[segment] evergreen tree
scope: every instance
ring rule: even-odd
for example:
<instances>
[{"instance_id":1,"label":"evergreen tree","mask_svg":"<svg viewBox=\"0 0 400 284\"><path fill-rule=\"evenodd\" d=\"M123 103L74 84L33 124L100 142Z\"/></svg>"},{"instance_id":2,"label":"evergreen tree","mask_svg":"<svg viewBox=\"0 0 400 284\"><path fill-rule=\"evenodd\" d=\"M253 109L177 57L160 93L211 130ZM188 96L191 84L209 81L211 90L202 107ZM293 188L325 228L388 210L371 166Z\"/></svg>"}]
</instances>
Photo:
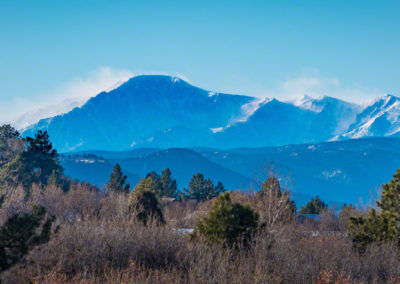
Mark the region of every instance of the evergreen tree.
<instances>
[{"instance_id":1,"label":"evergreen tree","mask_svg":"<svg viewBox=\"0 0 400 284\"><path fill-rule=\"evenodd\" d=\"M377 202L377 206L381 209L379 214L376 213L375 209L371 209L370 214L366 217L362 216L354 217L350 217L349 224L349 235L353 242L354 247L360 250L364 250L369 243L387 241L396 241L400 247L400 169L398 169L389 183L382 186L381 200Z\"/></svg>"},{"instance_id":2,"label":"evergreen tree","mask_svg":"<svg viewBox=\"0 0 400 284\"><path fill-rule=\"evenodd\" d=\"M133 197L144 192L152 192L157 198L160 197L159 183L153 178L150 176L148 176L145 178L140 179L139 183L137 184L132 192L132 195Z\"/></svg>"},{"instance_id":3,"label":"evergreen tree","mask_svg":"<svg viewBox=\"0 0 400 284\"><path fill-rule=\"evenodd\" d=\"M189 183L189 189L184 189L185 197L188 199L193 199L199 201L204 201L209 200L217 196L221 193L225 191L224 187L219 181L216 188L210 179L204 179L204 176L199 173L192 177Z\"/></svg>"},{"instance_id":4,"label":"evergreen tree","mask_svg":"<svg viewBox=\"0 0 400 284\"><path fill-rule=\"evenodd\" d=\"M51 228L55 218L46 216L46 210L42 207L33 207L32 213L21 213L10 217L0 229L0 273L8 269L22 260L29 251L34 247L49 241L51 233Z\"/></svg>"},{"instance_id":5,"label":"evergreen tree","mask_svg":"<svg viewBox=\"0 0 400 284\"><path fill-rule=\"evenodd\" d=\"M111 192L128 193L130 189L130 185L127 181L127 175L123 175L120 165L117 163L114 167L112 172L110 176L109 182L107 184L107 190Z\"/></svg>"},{"instance_id":6,"label":"evergreen tree","mask_svg":"<svg viewBox=\"0 0 400 284\"><path fill-rule=\"evenodd\" d=\"M316 196L316 197L312 199L303 207L301 207L300 212L300 214L320 214L328 208L327 204L320 200L319 196Z\"/></svg>"},{"instance_id":7,"label":"evergreen tree","mask_svg":"<svg viewBox=\"0 0 400 284\"><path fill-rule=\"evenodd\" d=\"M55 175L58 178L62 176L63 170L59 163L59 156L57 152L53 147L49 139L47 132L43 132L39 130L34 138L29 137L26 139L27 143L25 151L18 155L10 162L3 167L0 172L0 184L3 186L10 186L12 187L21 184L27 188L31 186L32 183L41 183L45 185L51 175Z\"/></svg>"},{"instance_id":8,"label":"evergreen tree","mask_svg":"<svg viewBox=\"0 0 400 284\"><path fill-rule=\"evenodd\" d=\"M214 195L217 196L225 192L227 190L223 187L225 186L221 183L223 182L218 181L217 184L214 189Z\"/></svg>"},{"instance_id":9,"label":"evergreen tree","mask_svg":"<svg viewBox=\"0 0 400 284\"><path fill-rule=\"evenodd\" d=\"M209 241L225 244L229 246L233 246L240 243L247 245L256 231L257 231L259 216L249 206L245 206L238 203L232 203L230 197L229 193L223 193L217 197L208 216L200 220L196 226L194 236L202 235Z\"/></svg>"},{"instance_id":10,"label":"evergreen tree","mask_svg":"<svg viewBox=\"0 0 400 284\"><path fill-rule=\"evenodd\" d=\"M40 129L36 134L34 138L28 137L26 138L27 142L27 151L22 154L23 157L29 165L31 167L32 171L36 177L37 181L43 183L41 184L46 184L50 176L54 173L57 177L62 176L63 170L59 163L59 155L55 149L50 141L47 131L42 132Z\"/></svg>"},{"instance_id":11,"label":"evergreen tree","mask_svg":"<svg viewBox=\"0 0 400 284\"><path fill-rule=\"evenodd\" d=\"M159 182L160 178L160 176L154 171L151 172L146 175L146 178L150 177L153 178L154 181Z\"/></svg>"},{"instance_id":12,"label":"evergreen tree","mask_svg":"<svg viewBox=\"0 0 400 284\"><path fill-rule=\"evenodd\" d=\"M178 193L177 184L176 180L172 178L172 176L171 172L169 168L165 168L162 172L160 179L159 179L161 187L161 196L171 197L172 198L176 198Z\"/></svg>"},{"instance_id":13,"label":"evergreen tree","mask_svg":"<svg viewBox=\"0 0 400 284\"><path fill-rule=\"evenodd\" d=\"M178 196L177 184L176 180L172 178L172 176L171 172L169 168L165 168L162 172L161 176L157 174L157 173L153 171L147 174L145 178L152 178L157 185L157 196L176 197Z\"/></svg>"}]
</instances>

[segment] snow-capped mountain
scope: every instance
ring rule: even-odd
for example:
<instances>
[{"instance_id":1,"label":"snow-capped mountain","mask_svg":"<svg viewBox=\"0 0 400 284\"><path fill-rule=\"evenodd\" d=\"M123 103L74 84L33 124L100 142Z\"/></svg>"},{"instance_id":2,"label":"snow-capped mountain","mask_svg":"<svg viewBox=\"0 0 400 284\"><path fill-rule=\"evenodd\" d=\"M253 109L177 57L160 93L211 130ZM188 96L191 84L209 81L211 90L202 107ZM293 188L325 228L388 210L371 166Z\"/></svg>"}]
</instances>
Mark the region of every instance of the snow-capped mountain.
<instances>
[{"instance_id":1,"label":"snow-capped mountain","mask_svg":"<svg viewBox=\"0 0 400 284\"><path fill-rule=\"evenodd\" d=\"M200 129L208 132L212 128L222 127L229 124L242 114L242 106L256 100L255 98L244 96L236 96L219 93L213 93L197 88L178 78L167 76L148 75L134 77L110 92L103 92L92 98L80 108L76 108L65 114L42 120L28 128L23 134L32 136L37 129L47 129L56 147L62 151L69 151L79 149L101 149L116 150L127 149L134 146L140 146L141 141L151 142L158 133L169 133L168 129ZM201 144L203 136L199 135L195 138L195 142ZM186 136L181 131L180 135Z\"/></svg>"},{"instance_id":2,"label":"snow-capped mountain","mask_svg":"<svg viewBox=\"0 0 400 284\"><path fill-rule=\"evenodd\" d=\"M317 99L313 97L307 95L303 95L293 100L289 101L288 102L298 107L309 110L317 112L319 112L322 110L316 103Z\"/></svg>"},{"instance_id":3,"label":"snow-capped mountain","mask_svg":"<svg viewBox=\"0 0 400 284\"><path fill-rule=\"evenodd\" d=\"M400 98L389 94L382 97L378 98L373 102L364 108L364 109L357 117L354 123L349 128L340 138L350 138L373 137L386 137L384 136L400 137Z\"/></svg>"},{"instance_id":4,"label":"snow-capped mountain","mask_svg":"<svg viewBox=\"0 0 400 284\"><path fill-rule=\"evenodd\" d=\"M297 99L289 102L301 108L313 111L319 113L318 118L319 120L323 117L327 119L333 119L336 121L332 124L336 126L335 130L329 129L335 134L340 134L347 130L349 126L353 123L356 117L362 110L362 106L331 97L327 96L322 96L315 98L305 95L303 95Z\"/></svg>"},{"instance_id":5,"label":"snow-capped mountain","mask_svg":"<svg viewBox=\"0 0 400 284\"><path fill-rule=\"evenodd\" d=\"M233 95L207 91L196 87L177 77L149 75L134 77L111 91L103 92L92 98L83 105L63 114L44 119L26 129L22 135L31 136L39 129L47 129L56 148L63 152L77 150L124 150L143 147L191 147L196 146L221 148L274 146L298 143L315 143L335 139L371 136L395 136L400 133L399 104L400 99L393 96L385 96L364 109L360 106L327 96L316 98L305 96L291 102L282 102L275 99L259 98L240 95Z\"/></svg>"},{"instance_id":6,"label":"snow-capped mountain","mask_svg":"<svg viewBox=\"0 0 400 284\"><path fill-rule=\"evenodd\" d=\"M274 146L297 143L302 143L319 142L328 140L333 136L344 132L353 121L361 109L358 105L345 102L341 100L329 97L321 97L316 99L307 96L303 96L297 100L287 103L278 101L276 99L264 101L262 105L250 116L245 120L229 126L216 133L216 143L212 146L221 147L228 147L232 148L245 146L250 147Z\"/></svg>"}]
</instances>

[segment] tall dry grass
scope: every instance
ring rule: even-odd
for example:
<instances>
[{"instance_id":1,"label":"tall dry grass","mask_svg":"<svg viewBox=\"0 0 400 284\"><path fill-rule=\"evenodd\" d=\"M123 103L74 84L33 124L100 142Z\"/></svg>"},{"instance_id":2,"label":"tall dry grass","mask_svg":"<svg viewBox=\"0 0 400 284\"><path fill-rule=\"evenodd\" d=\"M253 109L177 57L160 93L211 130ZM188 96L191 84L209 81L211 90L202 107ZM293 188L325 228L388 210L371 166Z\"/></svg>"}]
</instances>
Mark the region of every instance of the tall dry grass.
<instances>
[{"instance_id":1,"label":"tall dry grass","mask_svg":"<svg viewBox=\"0 0 400 284\"><path fill-rule=\"evenodd\" d=\"M285 212L274 212L281 214L282 220L260 231L247 249L233 249L208 244L200 240L192 241L187 235L179 233L178 228L194 226L198 219L205 215L211 207L212 201L200 204L190 203L176 203L162 204L166 225L160 226L155 223L145 226L135 220L129 212L128 196L121 194L108 194L97 191L85 184L74 184L67 193L56 187L47 187L33 186L28 195L22 188L10 189L0 210L0 225L10 215L28 209L34 204L46 207L49 213L57 217L58 232L52 236L50 242L34 249L28 256L24 262L1 275L2 280L6 283L400 283L400 253L396 245L390 244L371 245L363 256L355 252L346 236L345 217L340 219L332 212L327 212L321 222L299 222L294 215L287 219ZM234 192L232 199L238 202L248 203L261 213L264 205L253 196Z\"/></svg>"}]
</instances>

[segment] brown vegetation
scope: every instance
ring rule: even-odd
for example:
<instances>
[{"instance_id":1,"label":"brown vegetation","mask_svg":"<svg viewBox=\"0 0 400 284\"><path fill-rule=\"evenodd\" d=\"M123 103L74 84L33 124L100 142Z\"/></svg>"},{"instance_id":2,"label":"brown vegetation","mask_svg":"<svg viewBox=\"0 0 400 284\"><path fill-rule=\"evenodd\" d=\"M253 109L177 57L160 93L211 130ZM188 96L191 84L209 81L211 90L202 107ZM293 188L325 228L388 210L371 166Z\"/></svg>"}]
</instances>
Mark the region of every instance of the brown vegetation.
<instances>
[{"instance_id":1,"label":"brown vegetation","mask_svg":"<svg viewBox=\"0 0 400 284\"><path fill-rule=\"evenodd\" d=\"M166 224L161 226L156 222L145 225L133 218L134 214L129 209L129 195L124 193L106 193L95 190L86 184L73 184L68 192L51 185L44 188L34 185L27 196L25 189L21 187L9 189L0 210L0 225L12 214L30 209L32 205L40 205L57 218L55 224L59 229L49 242L32 250L25 261L0 275L5 283L400 283L400 253L396 245L389 243L373 244L361 255L352 248L352 244L346 235L346 219L355 212L348 212L338 219L333 212L325 212L321 222L305 221L299 222L286 203L274 196L283 206L272 206L259 195L236 192L231 194L232 201L250 205L268 225L256 234L246 249L233 249L198 240L193 241L178 228L194 228L198 220L210 210L213 200L197 204L191 201L183 202L168 202L161 204Z\"/></svg>"}]
</instances>

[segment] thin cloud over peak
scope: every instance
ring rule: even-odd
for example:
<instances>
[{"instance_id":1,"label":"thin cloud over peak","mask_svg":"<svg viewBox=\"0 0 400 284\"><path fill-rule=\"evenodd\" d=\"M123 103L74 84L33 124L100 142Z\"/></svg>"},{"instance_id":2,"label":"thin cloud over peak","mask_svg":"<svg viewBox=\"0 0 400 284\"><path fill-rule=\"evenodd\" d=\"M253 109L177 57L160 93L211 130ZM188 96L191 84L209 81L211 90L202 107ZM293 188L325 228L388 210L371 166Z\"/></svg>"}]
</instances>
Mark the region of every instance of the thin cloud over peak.
<instances>
[{"instance_id":1,"label":"thin cloud over peak","mask_svg":"<svg viewBox=\"0 0 400 284\"><path fill-rule=\"evenodd\" d=\"M103 91L107 91L126 81L133 76L132 72L125 70L114 69L110 67L102 67L82 77L76 77L54 89L41 94L37 94L30 99L21 97L18 97L12 100L0 100L0 123L13 123L15 127L22 128L40 119L70 111L73 107L80 106L88 99Z\"/></svg>"}]
</instances>

